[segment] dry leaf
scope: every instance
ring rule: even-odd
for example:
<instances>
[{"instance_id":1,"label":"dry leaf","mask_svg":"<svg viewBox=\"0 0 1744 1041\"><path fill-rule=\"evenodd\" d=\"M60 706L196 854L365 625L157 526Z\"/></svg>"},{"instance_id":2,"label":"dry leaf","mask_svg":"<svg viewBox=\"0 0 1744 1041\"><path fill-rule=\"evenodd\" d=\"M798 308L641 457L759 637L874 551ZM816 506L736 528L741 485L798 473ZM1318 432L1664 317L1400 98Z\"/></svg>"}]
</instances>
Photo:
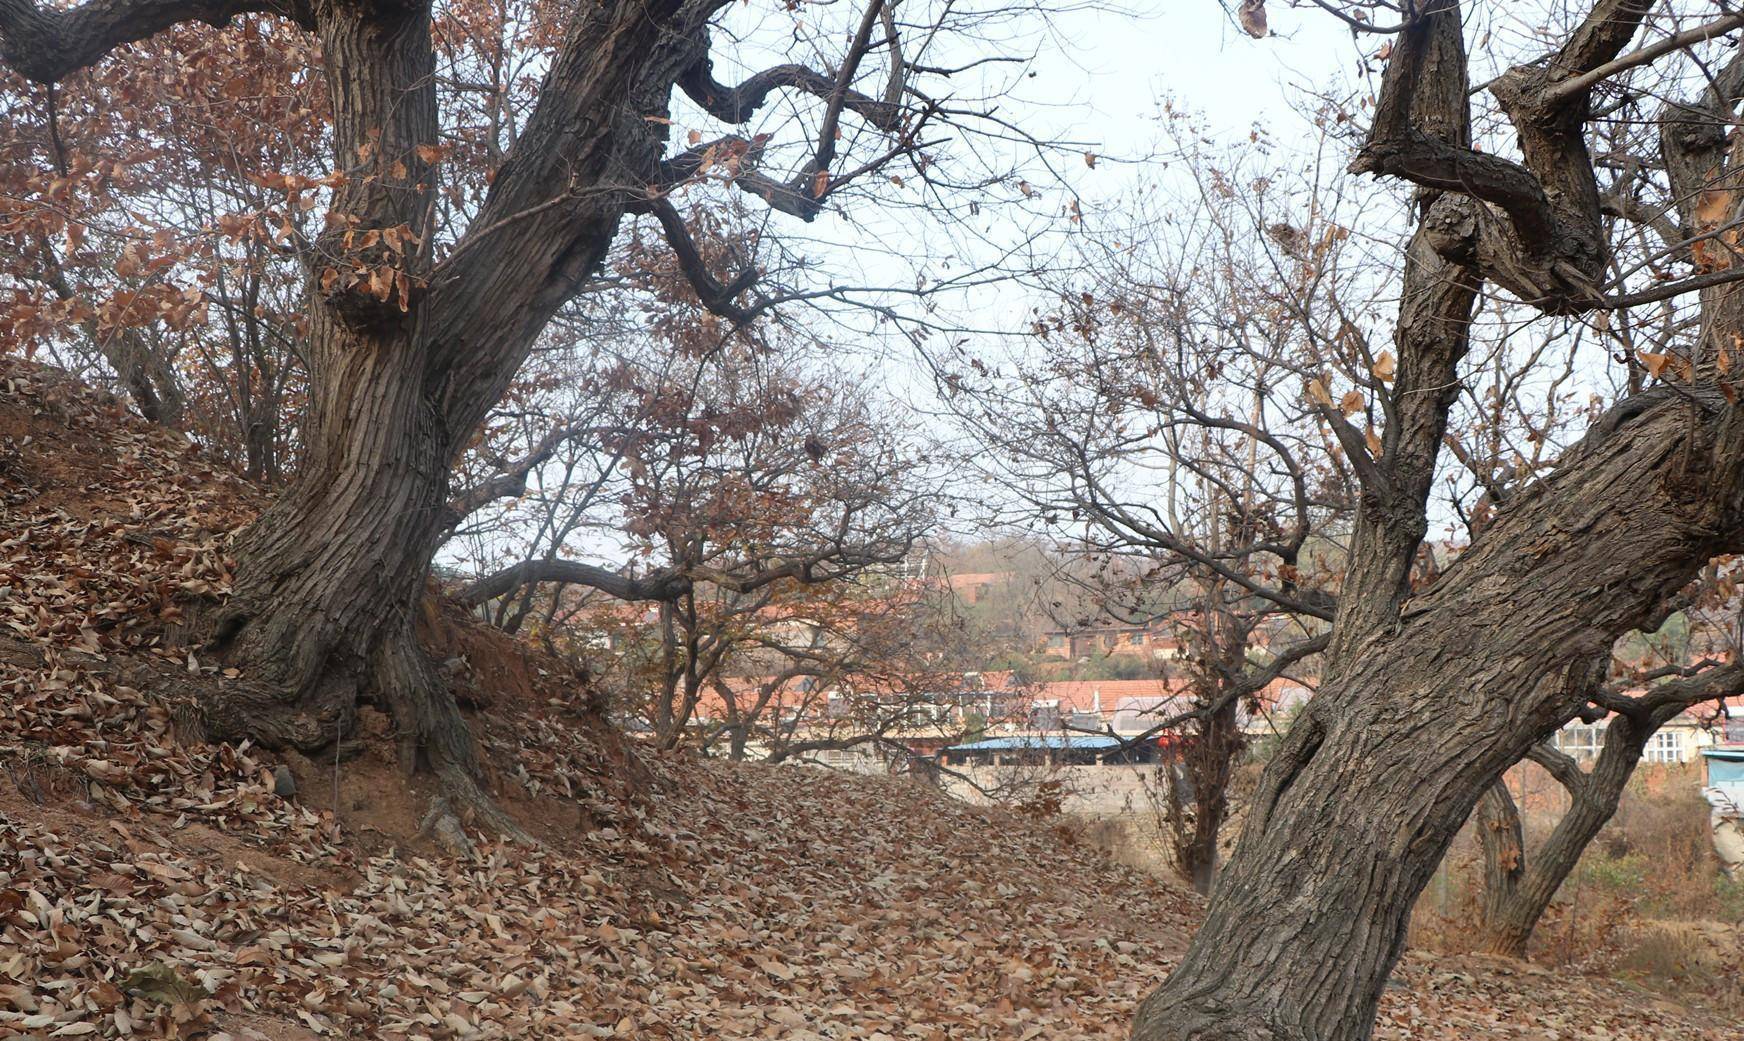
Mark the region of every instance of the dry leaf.
<instances>
[{"instance_id":1,"label":"dry leaf","mask_svg":"<svg viewBox=\"0 0 1744 1041\"><path fill-rule=\"evenodd\" d=\"M1264 38L1268 32L1267 17L1263 0L1243 0L1238 12L1238 19L1243 29L1253 38Z\"/></svg>"},{"instance_id":2,"label":"dry leaf","mask_svg":"<svg viewBox=\"0 0 1744 1041\"><path fill-rule=\"evenodd\" d=\"M48 745L108 822L13 798L0 824L0 1030L24 1037L214 1037L245 1022L275 1036L481 1038L607 1036L661 1038L852 1037L870 1041L1125 1037L1138 998L1159 984L1184 951L1204 905L1168 879L1127 869L1088 843L1063 840L1056 823L956 803L912 781L796 766L766 769L692 757L646 756L652 800L622 785L621 754L567 713L496 713L491 745L538 812L586 813L610 826L566 831L563 842L531 850L480 840L476 857L459 859L351 833L349 823L267 794L278 758L254 748L175 741L159 694L118 682L74 650L94 632L107 658L171 675L176 686L227 682L152 640L163 593L187 582L228 589L224 534L245 527L265 498L178 439L116 414L101 395L0 357L0 419L66 415L69 435L52 446L104 483L73 519L38 498L8 506L24 538L0 555L9 633L44 657L39 667L20 654L0 660L0 746ZM1736 1032L1586 976L1449 960L1414 952L1399 965L1382 1003L1374 1041L1537 1034L1639 1041L1733 1041ZM568 681L554 674L537 695L557 702ZM1330 407L1325 382L1314 380L1308 394Z\"/></svg>"}]
</instances>

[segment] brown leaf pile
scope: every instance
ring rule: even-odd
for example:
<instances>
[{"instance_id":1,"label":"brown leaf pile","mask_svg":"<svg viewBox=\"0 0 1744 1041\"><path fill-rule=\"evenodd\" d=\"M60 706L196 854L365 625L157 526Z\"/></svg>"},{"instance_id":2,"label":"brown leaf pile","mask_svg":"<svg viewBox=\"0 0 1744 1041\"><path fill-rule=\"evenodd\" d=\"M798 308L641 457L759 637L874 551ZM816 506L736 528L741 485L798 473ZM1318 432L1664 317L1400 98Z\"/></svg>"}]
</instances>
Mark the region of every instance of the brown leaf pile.
<instances>
[{"instance_id":1,"label":"brown leaf pile","mask_svg":"<svg viewBox=\"0 0 1744 1041\"><path fill-rule=\"evenodd\" d=\"M48 371L0 361L0 616L10 629L0 642L0 1038L128 1037L468 1039L713 1038L892 1041L1124 1038L1134 1004L1177 959L1198 916L1197 904L1170 883L1120 867L1061 827L999 810L970 808L908 781L675 759L650 759L638 774L646 798L628 799L606 782L612 758L559 707L518 706L481 725L499 780L545 820L546 847L536 850L482 844L469 860L426 855L426 846L367 844L327 813L273 795L272 758L255 750L178 743L174 702L188 683L232 682L222 669L164 646L189 597L223 594L226 535L252 511L249 495L170 437L124 420L107 401ZM1724 1037L1594 983L1490 965L1409 960L1386 1001L1377 1038L1683 1039Z\"/></svg>"}]
</instances>

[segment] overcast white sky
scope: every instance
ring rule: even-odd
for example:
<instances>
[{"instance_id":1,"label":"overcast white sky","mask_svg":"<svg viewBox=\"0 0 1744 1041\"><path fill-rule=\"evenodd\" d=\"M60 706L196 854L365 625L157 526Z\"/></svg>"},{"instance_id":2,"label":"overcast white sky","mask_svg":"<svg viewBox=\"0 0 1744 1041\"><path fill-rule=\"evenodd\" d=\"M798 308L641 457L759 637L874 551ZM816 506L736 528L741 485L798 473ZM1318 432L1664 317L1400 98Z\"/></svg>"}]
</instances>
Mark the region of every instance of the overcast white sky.
<instances>
[{"instance_id":1,"label":"overcast white sky","mask_svg":"<svg viewBox=\"0 0 1744 1041\"><path fill-rule=\"evenodd\" d=\"M1275 161L1286 162L1292 146L1312 147L1301 110L1309 92L1347 96L1375 85L1362 77L1362 55L1380 46L1376 37L1357 40L1337 21L1315 9L1293 10L1273 0L1272 36L1258 41L1242 32L1214 0L1161 0L1136 13L1102 7L1058 13L1044 35L1031 24L1016 50L1034 49L1035 57L1002 114L1037 138L1083 143L1061 149L1056 168L1067 183L1035 179L1047 203L1029 207L991 202L974 229L985 241L900 206L885 211L869 199L807 224L777 214L767 218L785 242L834 271L837 279L869 285L906 285L921 277L946 277L995 240L1019 238L1039 227L1070 227L1056 218L1071 190L1083 198L1087 215L1105 207L1118 212L1120 197L1169 174L1148 158L1167 145L1157 119L1164 98L1201 117L1216 144L1244 145L1257 122L1268 129ZM884 387L889 394L930 412L933 384L908 343L862 313L848 310L839 329L819 315L815 331L827 344L832 363ZM716 39L716 76L729 82L767 65L808 58L794 51L794 15L775 4L752 3L731 15L738 46ZM1050 306L1041 295L1015 282L1000 283L934 300L938 323L984 329L1023 329L1032 308ZM694 129L712 137L706 116L681 104L674 112L676 141ZM926 434L946 441L953 436L945 423L921 419ZM996 494L978 484L951 488L969 499ZM1093 170L1082 161L1083 149L1100 156ZM898 307L912 314L922 305L903 300ZM969 476L959 473L944 478L956 486ZM615 554L603 544L596 547L607 560Z\"/></svg>"},{"instance_id":2,"label":"overcast white sky","mask_svg":"<svg viewBox=\"0 0 1744 1041\"><path fill-rule=\"evenodd\" d=\"M1019 66L997 63L947 81L923 76L925 90L966 98L1012 91L998 101L999 116L1036 139L1068 143L1050 154L1051 171L1032 161L1023 176L1038 192L1034 204L1011 204L1017 192L1010 184L989 189L974 230L904 207L921 203L923 189L911 173L902 189L882 188L888 203L848 198L810 224L777 215L767 218L784 242L838 270L838 282L908 286L920 278L949 278L966 264L1035 233L1064 209L1070 191L1082 199L1087 214L1161 175L1158 164L1144 161L1167 144L1156 120L1164 98L1201 117L1216 139L1243 143L1258 121L1265 124L1277 148L1308 141L1300 113L1310 91L1346 96L1373 86L1359 77L1362 53L1381 46L1377 36L1355 41L1341 23L1317 9L1295 10L1273 0L1272 36L1258 41L1241 32L1215 0L1169 0L1135 3L1129 12L1098 0L1041 3L1051 14L1019 13L1025 0L973 0L958 7L989 12L959 28L985 37L946 36L923 56L927 62L956 65L996 54L1034 56L1015 83L1007 83ZM732 9L715 49L716 77L729 83L780 62L805 60L827 68L840 51L835 36L859 7L786 10L778 4L753 3ZM1001 146L1012 163L1035 159L1022 148L981 137L973 121L941 149L952 172L965 176L999 166ZM816 107L801 97L784 99L791 108L770 110L764 130L812 126ZM693 131L707 140L720 131L683 102L675 111L675 140ZM996 294L1003 311L1021 313L1008 287ZM883 75L881 56L862 70L870 85ZM933 8L919 3L910 17L923 22ZM974 294L970 309L986 310L986 294ZM1093 170L1082 161L1085 150L1099 157ZM909 62L923 42L908 40Z\"/></svg>"},{"instance_id":3,"label":"overcast white sky","mask_svg":"<svg viewBox=\"0 0 1744 1041\"><path fill-rule=\"evenodd\" d=\"M1255 121L1267 121L1279 132L1291 121L1290 100L1304 88L1317 89L1352 80L1359 53L1349 33L1332 18L1318 11L1273 10L1273 36L1257 41L1239 30L1215 0L1176 0L1146 7L1143 15L1091 10L1061 17L1059 28L1070 39L1071 49L1039 55L1036 87L1078 109L1077 124L1091 136L1103 137L1110 155L1140 153L1155 134L1150 125L1159 98L1171 95L1189 108L1203 113L1212 125L1231 137L1244 137Z\"/></svg>"}]
</instances>

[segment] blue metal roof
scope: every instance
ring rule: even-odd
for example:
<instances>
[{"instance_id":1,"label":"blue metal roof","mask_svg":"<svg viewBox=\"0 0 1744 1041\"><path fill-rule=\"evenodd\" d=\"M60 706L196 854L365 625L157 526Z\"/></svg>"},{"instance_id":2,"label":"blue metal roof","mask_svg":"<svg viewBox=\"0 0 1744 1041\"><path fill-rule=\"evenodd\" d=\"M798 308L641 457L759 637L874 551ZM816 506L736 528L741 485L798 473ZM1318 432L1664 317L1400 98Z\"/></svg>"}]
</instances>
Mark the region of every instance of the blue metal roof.
<instances>
[{"instance_id":1,"label":"blue metal roof","mask_svg":"<svg viewBox=\"0 0 1744 1041\"><path fill-rule=\"evenodd\" d=\"M1106 735L1074 734L1053 735L1023 735L993 738L952 746L944 750L948 752L1024 750L1039 749L1074 749L1092 751L1114 749L1123 745L1121 739Z\"/></svg>"},{"instance_id":2,"label":"blue metal roof","mask_svg":"<svg viewBox=\"0 0 1744 1041\"><path fill-rule=\"evenodd\" d=\"M1699 750L1704 757L1727 760L1744 761L1744 746L1722 746L1718 747L1710 746Z\"/></svg>"}]
</instances>

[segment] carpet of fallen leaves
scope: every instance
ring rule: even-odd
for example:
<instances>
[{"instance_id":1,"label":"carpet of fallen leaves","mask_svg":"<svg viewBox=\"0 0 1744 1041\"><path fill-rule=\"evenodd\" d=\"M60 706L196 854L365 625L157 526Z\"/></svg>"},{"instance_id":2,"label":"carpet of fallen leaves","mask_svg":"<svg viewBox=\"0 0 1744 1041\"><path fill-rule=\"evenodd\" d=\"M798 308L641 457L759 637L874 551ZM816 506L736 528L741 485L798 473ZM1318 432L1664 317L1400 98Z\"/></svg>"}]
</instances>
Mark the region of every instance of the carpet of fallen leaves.
<instances>
[{"instance_id":1,"label":"carpet of fallen leaves","mask_svg":"<svg viewBox=\"0 0 1744 1041\"><path fill-rule=\"evenodd\" d=\"M624 754L604 748L598 731L570 724L562 699L476 720L512 808L541 816L540 850L480 844L472 858L438 857L428 843L367 841L345 816L274 795L274 757L259 750L178 741L176 701L193 685L243 681L169 640L189 599L224 595L228 537L254 510L254 496L173 436L127 419L115 403L51 370L0 360L0 1038L114 1037L311 1038L767 1038L884 1040L1123 1038L1133 1006L1181 954L1199 912L1196 901L1168 882L1118 866L1056 822L959 804L910 781L642 756L636 799L605 782ZM1409 957L1389 991L1375 1036L1384 1039L1715 1039L1734 1036L1606 981L1558 976L1519 964Z\"/></svg>"}]
</instances>

